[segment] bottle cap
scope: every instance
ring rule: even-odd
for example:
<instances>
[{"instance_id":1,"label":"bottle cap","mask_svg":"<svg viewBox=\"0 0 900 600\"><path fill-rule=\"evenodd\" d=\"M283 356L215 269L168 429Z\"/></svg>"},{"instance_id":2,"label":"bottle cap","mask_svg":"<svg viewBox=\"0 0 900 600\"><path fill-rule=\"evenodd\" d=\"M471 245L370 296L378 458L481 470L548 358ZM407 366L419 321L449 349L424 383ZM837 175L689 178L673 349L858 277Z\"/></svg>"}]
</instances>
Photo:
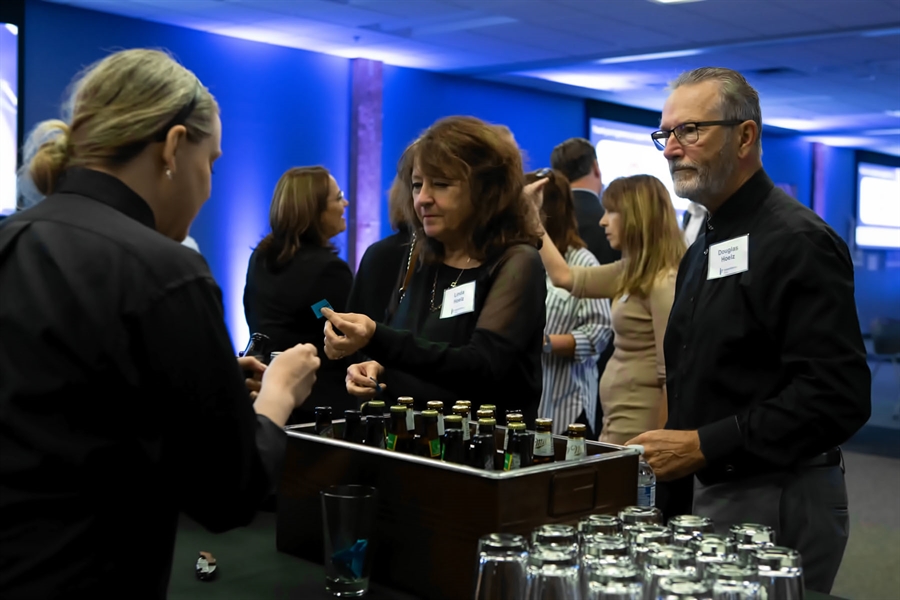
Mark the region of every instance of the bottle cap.
<instances>
[{"instance_id":1,"label":"bottle cap","mask_svg":"<svg viewBox=\"0 0 900 600\"><path fill-rule=\"evenodd\" d=\"M422 411L421 415L426 418L433 418L437 419L438 414L437 410L430 409Z\"/></svg>"},{"instance_id":2,"label":"bottle cap","mask_svg":"<svg viewBox=\"0 0 900 600\"><path fill-rule=\"evenodd\" d=\"M403 405L398 404L397 405L393 405L390 409L391 413L405 413L408 409Z\"/></svg>"},{"instance_id":3,"label":"bottle cap","mask_svg":"<svg viewBox=\"0 0 900 600\"><path fill-rule=\"evenodd\" d=\"M462 417L459 415L451 415L444 418L445 429L461 429L462 425Z\"/></svg>"},{"instance_id":4,"label":"bottle cap","mask_svg":"<svg viewBox=\"0 0 900 600\"><path fill-rule=\"evenodd\" d=\"M478 419L478 426L485 425L496 425L496 420L492 418L482 418Z\"/></svg>"},{"instance_id":5,"label":"bottle cap","mask_svg":"<svg viewBox=\"0 0 900 600\"><path fill-rule=\"evenodd\" d=\"M631 445L626 445L626 447L631 448L638 450L640 455L643 456L645 452L644 446L643 445L633 444L629 444Z\"/></svg>"},{"instance_id":6,"label":"bottle cap","mask_svg":"<svg viewBox=\"0 0 900 600\"><path fill-rule=\"evenodd\" d=\"M524 416L520 413L515 412L513 413L508 413L506 417L507 423L520 422L524 422Z\"/></svg>"},{"instance_id":7,"label":"bottle cap","mask_svg":"<svg viewBox=\"0 0 900 600\"><path fill-rule=\"evenodd\" d=\"M407 405L414 404L414 399L411 397L398 397L397 402L402 405Z\"/></svg>"},{"instance_id":8,"label":"bottle cap","mask_svg":"<svg viewBox=\"0 0 900 600\"><path fill-rule=\"evenodd\" d=\"M508 429L514 431L526 431L526 425L523 423L512 423L508 425Z\"/></svg>"},{"instance_id":9,"label":"bottle cap","mask_svg":"<svg viewBox=\"0 0 900 600\"><path fill-rule=\"evenodd\" d=\"M551 427L553 422L552 419L548 418L537 418L535 421L536 426L544 426Z\"/></svg>"}]
</instances>

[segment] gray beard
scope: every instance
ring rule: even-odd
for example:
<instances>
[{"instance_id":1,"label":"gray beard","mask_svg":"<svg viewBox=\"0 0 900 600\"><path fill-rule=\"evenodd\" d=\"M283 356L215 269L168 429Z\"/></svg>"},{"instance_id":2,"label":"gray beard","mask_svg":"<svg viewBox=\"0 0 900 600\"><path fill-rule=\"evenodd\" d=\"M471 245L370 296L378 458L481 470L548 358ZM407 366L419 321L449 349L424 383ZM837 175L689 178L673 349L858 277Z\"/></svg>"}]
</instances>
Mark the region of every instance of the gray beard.
<instances>
[{"instance_id":1,"label":"gray beard","mask_svg":"<svg viewBox=\"0 0 900 600\"><path fill-rule=\"evenodd\" d=\"M695 175L688 180L681 179L676 180L673 172L673 184L676 195L708 207L708 201L721 195L726 187L736 167L736 162L725 159L725 149L727 145L728 138L713 160L712 165L697 165L682 163L675 163L693 168Z\"/></svg>"}]
</instances>

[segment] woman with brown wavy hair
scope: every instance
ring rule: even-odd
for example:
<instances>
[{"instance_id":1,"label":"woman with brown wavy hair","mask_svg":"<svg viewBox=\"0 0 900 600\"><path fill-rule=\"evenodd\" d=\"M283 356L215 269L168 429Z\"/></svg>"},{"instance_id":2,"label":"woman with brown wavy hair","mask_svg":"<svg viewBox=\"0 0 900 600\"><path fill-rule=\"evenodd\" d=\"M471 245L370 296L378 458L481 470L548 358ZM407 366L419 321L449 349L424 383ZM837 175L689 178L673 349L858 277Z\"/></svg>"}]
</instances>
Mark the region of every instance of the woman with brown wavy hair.
<instances>
[{"instance_id":1,"label":"woman with brown wavy hair","mask_svg":"<svg viewBox=\"0 0 900 600\"><path fill-rule=\"evenodd\" d=\"M664 426L667 414L663 344L665 330L673 300L677 269L686 248L668 192L659 180L648 174L615 179L604 191L602 202L606 211L600 223L605 229L611 248L622 251L622 259L612 264L592 267L569 267L545 234L541 255L549 277L555 286L570 290L575 297L612 298L612 319L615 349L600 381L600 396L604 414L600 441L622 444L644 432Z\"/></svg>"},{"instance_id":2,"label":"woman with brown wavy hair","mask_svg":"<svg viewBox=\"0 0 900 600\"><path fill-rule=\"evenodd\" d=\"M269 211L270 230L250 256L243 299L246 319L251 332L265 334L271 339L271 350L281 351L299 343L315 344L321 357L323 347L321 333L322 322L310 307L324 298L338 310L344 310L352 283L352 275L348 264L338 257L331 240L346 229L344 211L348 203L333 176L321 166L291 168L282 175L275 188ZM342 361L323 360L309 399L304 406L294 411L289 423L312 421L314 407L321 404L330 405L337 412L356 407L356 403L344 390L344 375L347 365Z\"/></svg>"},{"instance_id":3,"label":"woman with brown wavy hair","mask_svg":"<svg viewBox=\"0 0 900 600\"><path fill-rule=\"evenodd\" d=\"M405 168L398 174L412 191L404 206L407 221L414 224L418 250L412 256L408 281L396 293L390 323L378 324L363 315L324 312L331 323L326 325L326 355L337 358L361 349L371 360L351 366L346 379L349 393L368 398L377 391L373 379L386 384L386 393L393 396L413 396L420 407L428 400L454 401L461 398L497 405L499 412L514 408L523 411L528 422L535 418L541 394L541 343L544 321L545 280L536 245L540 242L532 208L524 196L521 156L517 147L493 126L471 117L448 117L433 124L410 149L413 161L400 161Z\"/></svg>"}]
</instances>

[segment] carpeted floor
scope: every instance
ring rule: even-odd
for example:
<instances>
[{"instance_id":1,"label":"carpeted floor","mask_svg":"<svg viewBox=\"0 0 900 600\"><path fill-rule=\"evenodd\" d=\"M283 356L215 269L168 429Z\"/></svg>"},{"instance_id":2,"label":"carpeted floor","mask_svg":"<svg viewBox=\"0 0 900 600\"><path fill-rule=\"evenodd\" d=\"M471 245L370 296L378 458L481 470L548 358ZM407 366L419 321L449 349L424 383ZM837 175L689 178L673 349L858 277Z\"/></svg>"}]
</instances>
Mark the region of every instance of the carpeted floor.
<instances>
[{"instance_id":1,"label":"carpeted floor","mask_svg":"<svg viewBox=\"0 0 900 600\"><path fill-rule=\"evenodd\" d=\"M845 451L846 477L848 488L851 527L848 543L832 594L852 600L900 600L900 459ZM895 442L900 439L900 431L894 430Z\"/></svg>"}]
</instances>

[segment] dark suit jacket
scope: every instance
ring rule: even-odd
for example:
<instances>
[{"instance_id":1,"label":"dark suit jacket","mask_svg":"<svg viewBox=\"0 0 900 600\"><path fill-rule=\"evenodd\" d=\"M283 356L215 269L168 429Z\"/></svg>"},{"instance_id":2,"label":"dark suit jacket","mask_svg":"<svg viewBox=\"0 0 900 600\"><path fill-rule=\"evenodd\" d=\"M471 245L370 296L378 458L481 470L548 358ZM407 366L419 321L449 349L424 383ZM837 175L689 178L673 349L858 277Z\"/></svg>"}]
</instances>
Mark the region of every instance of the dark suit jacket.
<instances>
[{"instance_id":1,"label":"dark suit jacket","mask_svg":"<svg viewBox=\"0 0 900 600\"><path fill-rule=\"evenodd\" d=\"M602 264L609 264L621 258L620 252L612 249L605 235L605 230L598 224L605 213L597 195L585 190L575 189L573 193L576 216L580 236L585 242L589 250L598 260Z\"/></svg>"}]
</instances>

